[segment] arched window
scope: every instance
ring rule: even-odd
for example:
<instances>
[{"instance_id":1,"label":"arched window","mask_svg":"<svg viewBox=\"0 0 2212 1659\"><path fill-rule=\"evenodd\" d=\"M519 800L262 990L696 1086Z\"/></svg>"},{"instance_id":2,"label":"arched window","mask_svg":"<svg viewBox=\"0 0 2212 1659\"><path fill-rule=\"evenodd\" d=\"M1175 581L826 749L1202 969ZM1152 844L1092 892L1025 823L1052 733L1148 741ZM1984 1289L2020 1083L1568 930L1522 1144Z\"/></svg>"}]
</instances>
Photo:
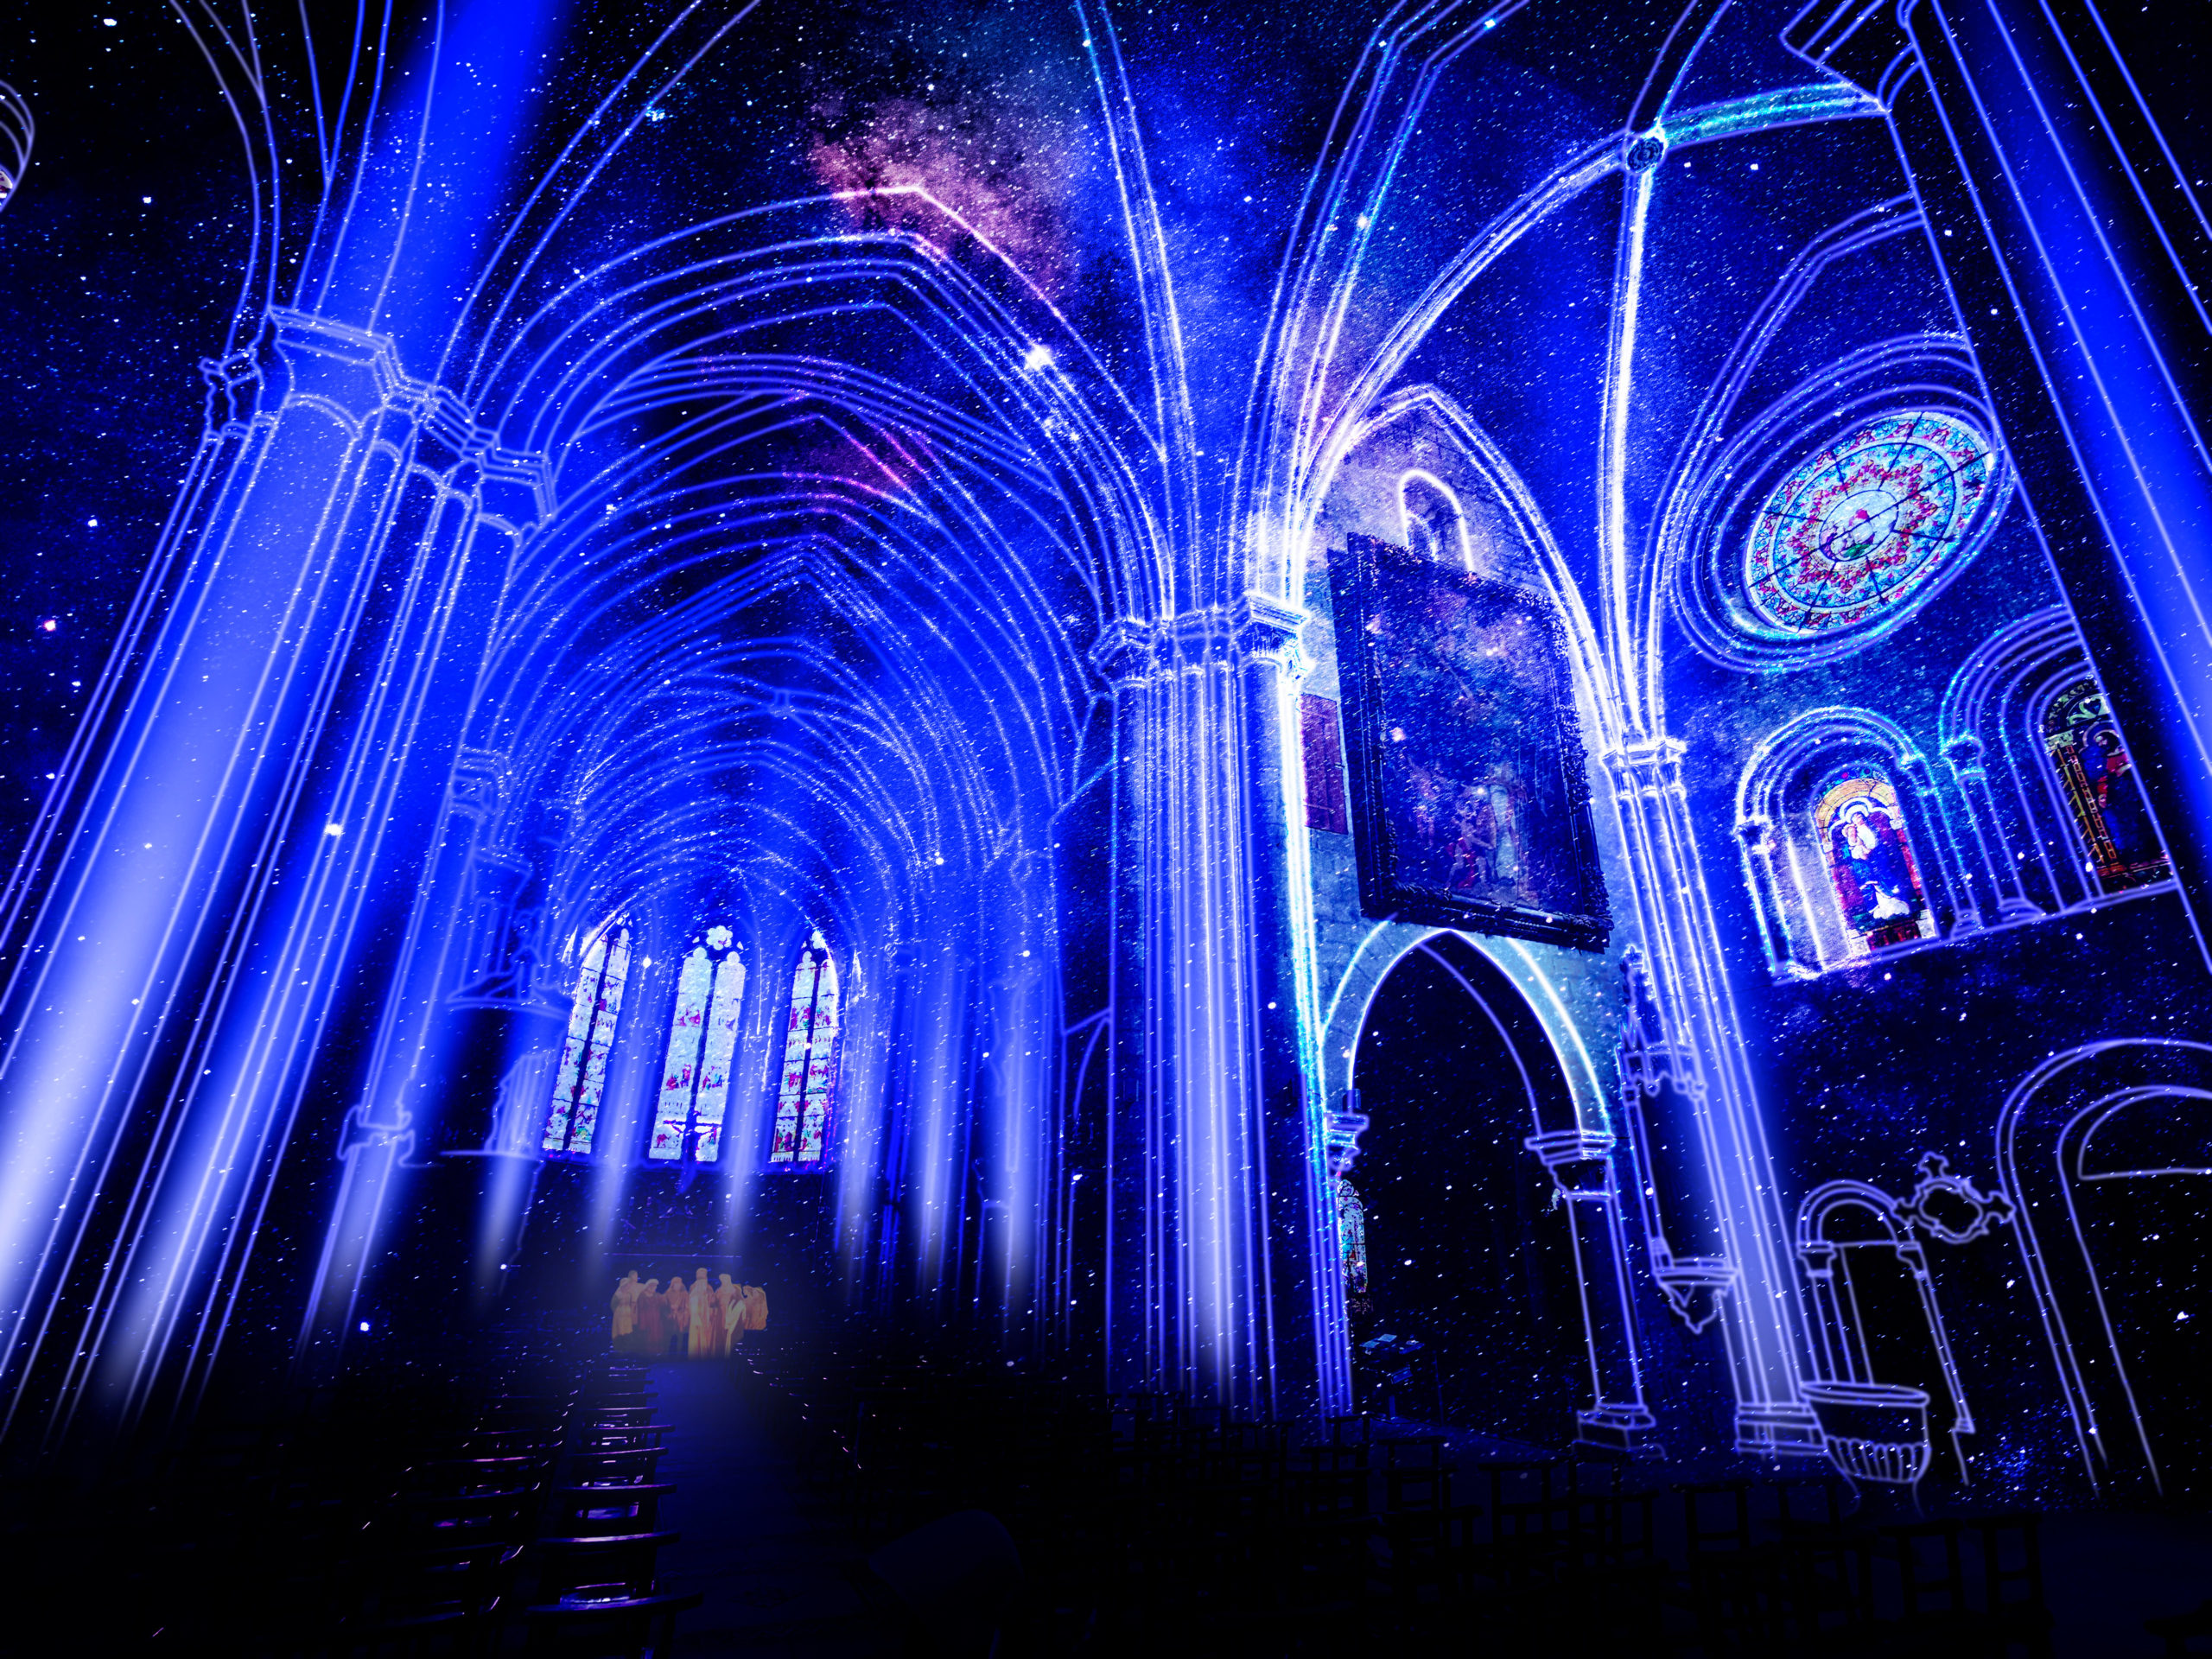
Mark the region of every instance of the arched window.
<instances>
[{"instance_id":1,"label":"arched window","mask_svg":"<svg viewBox=\"0 0 2212 1659\"><path fill-rule=\"evenodd\" d=\"M1825 854L1831 887L1841 911L1846 951L1854 957L1930 936L1936 931L1894 785L1880 773L1866 773L1837 780L1821 793L1814 809L1815 841Z\"/></svg>"},{"instance_id":2,"label":"arched window","mask_svg":"<svg viewBox=\"0 0 2212 1659\"><path fill-rule=\"evenodd\" d=\"M822 933L816 929L803 949L793 978L785 1031L782 1071L769 1160L772 1166L795 1170L825 1168L830 1160L837 1077L837 1043L840 1029L839 982L836 963Z\"/></svg>"},{"instance_id":3,"label":"arched window","mask_svg":"<svg viewBox=\"0 0 2212 1659\"><path fill-rule=\"evenodd\" d=\"M728 927L710 927L682 962L662 1084L648 1153L649 1160L683 1160L688 1146L691 1161L705 1165L717 1160L746 971Z\"/></svg>"},{"instance_id":4,"label":"arched window","mask_svg":"<svg viewBox=\"0 0 2212 1659\"><path fill-rule=\"evenodd\" d=\"M1459 571L1472 569L1460 505L1446 487L1431 476L1419 472L1407 474L1401 481L1401 503L1405 525L1405 545L1423 558Z\"/></svg>"},{"instance_id":5,"label":"arched window","mask_svg":"<svg viewBox=\"0 0 2212 1659\"><path fill-rule=\"evenodd\" d=\"M2070 612L2055 607L2019 618L1995 632L1967 658L1946 693L1942 715L1943 749L1969 810L1974 880L1983 914L1994 923L2027 922L2171 884L2173 871L2106 694L2096 681Z\"/></svg>"},{"instance_id":6,"label":"arched window","mask_svg":"<svg viewBox=\"0 0 2212 1659\"><path fill-rule=\"evenodd\" d=\"M1870 710L1832 707L1810 710L1787 722L1756 747L1738 788L1737 830L1745 857L1745 874L1764 922L1771 970L1780 978L1802 978L1856 963L1873 955L1978 930L1983 925L1971 906L1960 904L1957 848L1945 804L1936 793L1925 760L1897 726Z\"/></svg>"},{"instance_id":7,"label":"arched window","mask_svg":"<svg viewBox=\"0 0 2212 1659\"><path fill-rule=\"evenodd\" d=\"M631 960L632 941L627 926L619 921L595 938L585 953L575 985L570 1021L541 1141L545 1152L583 1157L590 1154L604 1087L607 1065L618 1023Z\"/></svg>"},{"instance_id":8,"label":"arched window","mask_svg":"<svg viewBox=\"0 0 2212 1659\"><path fill-rule=\"evenodd\" d=\"M2042 735L2085 854L2084 866L2107 892L2125 890L2168 880L2171 870L2129 757L2102 690L2086 676L2061 690L2050 701L2042 721Z\"/></svg>"}]
</instances>

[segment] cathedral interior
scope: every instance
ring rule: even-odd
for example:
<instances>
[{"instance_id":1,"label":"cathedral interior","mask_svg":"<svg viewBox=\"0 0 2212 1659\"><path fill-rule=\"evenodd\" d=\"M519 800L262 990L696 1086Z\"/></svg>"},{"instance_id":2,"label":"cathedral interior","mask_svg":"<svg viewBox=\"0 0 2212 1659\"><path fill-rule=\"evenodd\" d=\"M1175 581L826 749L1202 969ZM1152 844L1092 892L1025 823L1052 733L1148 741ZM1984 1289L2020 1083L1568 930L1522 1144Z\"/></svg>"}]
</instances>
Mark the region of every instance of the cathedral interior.
<instances>
[{"instance_id":1,"label":"cathedral interior","mask_svg":"<svg viewBox=\"0 0 2212 1659\"><path fill-rule=\"evenodd\" d=\"M0 1552L27 1584L103 1563L79 1644L292 1654L1417 1652L2113 1654L2212 1649L2212 358L2210 166L2185 8L2103 0L1376 0L1367 5L842 0L123 0L0 20L0 515L10 548L0 791Z\"/></svg>"}]
</instances>

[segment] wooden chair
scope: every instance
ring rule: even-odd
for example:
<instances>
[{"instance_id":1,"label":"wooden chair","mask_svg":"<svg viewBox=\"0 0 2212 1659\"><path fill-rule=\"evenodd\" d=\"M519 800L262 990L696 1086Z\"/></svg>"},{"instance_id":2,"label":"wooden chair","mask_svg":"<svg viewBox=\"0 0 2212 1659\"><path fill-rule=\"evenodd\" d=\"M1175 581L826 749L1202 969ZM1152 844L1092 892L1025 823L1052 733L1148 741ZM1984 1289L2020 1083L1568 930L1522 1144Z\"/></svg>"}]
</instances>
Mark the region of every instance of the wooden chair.
<instances>
[{"instance_id":1,"label":"wooden chair","mask_svg":"<svg viewBox=\"0 0 2212 1659\"><path fill-rule=\"evenodd\" d=\"M677 1616L702 1604L703 1592L683 1594L652 1594L642 1596L580 1597L571 1602L533 1605L525 1611L530 1653L562 1655L566 1659L660 1659L673 1649Z\"/></svg>"},{"instance_id":2,"label":"wooden chair","mask_svg":"<svg viewBox=\"0 0 2212 1659\"><path fill-rule=\"evenodd\" d=\"M571 1603L580 1599L605 1599L615 1594L635 1597L653 1593L658 1550L679 1541L680 1534L671 1531L651 1531L606 1535L540 1538L533 1547L538 1563L537 1599L543 1604Z\"/></svg>"},{"instance_id":3,"label":"wooden chair","mask_svg":"<svg viewBox=\"0 0 2212 1659\"><path fill-rule=\"evenodd\" d=\"M549 1507L549 1523L557 1535L584 1536L649 1532L656 1529L659 1501L674 1486L667 1482L604 1486L564 1486L553 1492Z\"/></svg>"}]
</instances>

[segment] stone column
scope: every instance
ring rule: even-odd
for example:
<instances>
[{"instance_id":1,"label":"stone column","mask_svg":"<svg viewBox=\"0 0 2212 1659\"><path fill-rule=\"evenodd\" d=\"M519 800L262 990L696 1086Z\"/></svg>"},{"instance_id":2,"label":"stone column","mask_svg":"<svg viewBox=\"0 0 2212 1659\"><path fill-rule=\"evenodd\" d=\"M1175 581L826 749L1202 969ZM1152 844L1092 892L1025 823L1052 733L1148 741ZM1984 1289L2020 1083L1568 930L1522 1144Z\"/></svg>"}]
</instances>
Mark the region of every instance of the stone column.
<instances>
[{"instance_id":1,"label":"stone column","mask_svg":"<svg viewBox=\"0 0 2212 1659\"><path fill-rule=\"evenodd\" d=\"M2008 856L2003 823L1986 771L1983 742L1976 736L1964 734L1953 738L1945 747L1944 754L1967 806L1969 828L1979 858L1977 869L1994 905L1995 914L1999 923L2032 919L2045 913L2024 895L2016 861Z\"/></svg>"},{"instance_id":2,"label":"stone column","mask_svg":"<svg viewBox=\"0 0 2212 1659\"><path fill-rule=\"evenodd\" d=\"M1106 1386L1113 1391L1155 1390L1169 1387L1166 1356L1172 1260L1160 1232L1166 1202L1163 1136L1153 1071L1158 1056L1153 1014L1160 999L1153 984L1149 902L1157 887L1153 822L1159 696L1152 634L1145 626L1126 620L1111 624L1092 652L1092 661L1113 689L1115 728L1109 1080L1105 1156L1108 1184L1105 1252Z\"/></svg>"},{"instance_id":3,"label":"stone column","mask_svg":"<svg viewBox=\"0 0 2212 1659\"><path fill-rule=\"evenodd\" d=\"M1957 937L1981 931L1986 925L1975 897L1947 804L1936 790L1933 772L1925 759L1915 751L1899 756L1899 765L1916 792L1928 838L1933 844L1936 876L1942 889L1941 897L1952 913L1948 936Z\"/></svg>"},{"instance_id":4,"label":"stone column","mask_svg":"<svg viewBox=\"0 0 2212 1659\"><path fill-rule=\"evenodd\" d=\"M1241 669L1244 734L1244 825L1250 913L1250 1017L1254 1025L1263 1190L1257 1195L1267 1224L1266 1300L1272 1323L1273 1414L1310 1421L1350 1409L1350 1353L1333 1191L1328 1171L1317 1040L1319 1023L1308 843L1305 819L1300 694L1305 674L1297 644L1304 613L1249 594L1233 608L1230 625Z\"/></svg>"},{"instance_id":5,"label":"stone column","mask_svg":"<svg viewBox=\"0 0 2212 1659\"><path fill-rule=\"evenodd\" d=\"M1579 1440L1649 1455L1657 1453L1656 1421L1643 1399L1639 1337L1628 1290L1625 1250L1612 1160L1615 1137L1609 1133L1580 1129L1535 1135L1523 1143L1542 1160L1567 1209L1590 1362L1593 1405L1577 1413Z\"/></svg>"},{"instance_id":6,"label":"stone column","mask_svg":"<svg viewBox=\"0 0 2212 1659\"><path fill-rule=\"evenodd\" d=\"M1349 1370L1313 1071L1308 880L1296 802L1294 613L1256 596L1149 625L1116 624L1093 655L1116 690L1117 728L1113 1097L1109 1117L1109 1386L1171 1389L1251 1414L1314 1419L1347 1397Z\"/></svg>"},{"instance_id":7,"label":"stone column","mask_svg":"<svg viewBox=\"0 0 2212 1659\"><path fill-rule=\"evenodd\" d=\"M391 947L387 900L410 881L440 646L465 568L479 473L465 412L442 394L404 378L386 340L315 317L271 311L251 351L210 367L209 428L48 812L35 832L14 896L5 1065L0 1065L0 1127L15 1144L0 1224L0 1306L71 1310L6 1330L5 1378L68 1417L90 1383L130 1419L162 1398L193 1399L233 1333L280 1345L296 1318L323 1183L277 1179L279 1166L305 1146L327 1157L376 1018L355 995L361 966Z\"/></svg>"},{"instance_id":8,"label":"stone column","mask_svg":"<svg viewBox=\"0 0 2212 1659\"><path fill-rule=\"evenodd\" d=\"M1751 874L1757 918L1770 972L1777 980L1804 976L1808 969L1796 960L1789 936L1789 910L1775 865L1774 825L1765 818L1748 818L1736 823L1736 834L1744 849Z\"/></svg>"},{"instance_id":9,"label":"stone column","mask_svg":"<svg viewBox=\"0 0 2212 1659\"><path fill-rule=\"evenodd\" d=\"M1608 755L1643 939L1649 952L1651 1013L1684 1076L1674 1096L1692 1116L1707 1191L1692 1198L1708 1205L1716 1249L1668 1262L1678 1277L1669 1294L1695 1326L1719 1313L1737 1397L1736 1440L1738 1449L1761 1454L1819 1454L1822 1442L1817 1421L1797 1392L1806 1358L1804 1313L1776 1193L1772 1163L1718 944L1711 901L1696 851L1680 772L1681 743L1662 737L1640 739Z\"/></svg>"},{"instance_id":10,"label":"stone column","mask_svg":"<svg viewBox=\"0 0 2212 1659\"><path fill-rule=\"evenodd\" d=\"M1784 41L1808 61L1853 80L1887 105L1897 149L1925 213L1929 235L2056 570L2125 732L2201 942L2212 949L2212 462L2199 425L2212 400L2202 295L2212 278L2212 254L2190 197L2092 8L2064 0L1906 0L1896 6L1815 0L1784 30Z\"/></svg>"}]
</instances>

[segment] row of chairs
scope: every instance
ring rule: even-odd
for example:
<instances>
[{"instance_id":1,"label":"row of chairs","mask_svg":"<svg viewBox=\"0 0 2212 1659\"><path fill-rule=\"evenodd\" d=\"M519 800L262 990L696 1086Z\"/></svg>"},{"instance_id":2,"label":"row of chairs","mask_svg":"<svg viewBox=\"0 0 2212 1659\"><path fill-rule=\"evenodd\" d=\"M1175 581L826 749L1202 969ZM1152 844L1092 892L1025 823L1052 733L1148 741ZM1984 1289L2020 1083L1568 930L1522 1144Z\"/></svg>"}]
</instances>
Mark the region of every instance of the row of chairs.
<instances>
[{"instance_id":1,"label":"row of chairs","mask_svg":"<svg viewBox=\"0 0 2212 1659\"><path fill-rule=\"evenodd\" d=\"M659 1551L677 1538L660 1526L667 1429L655 1419L649 1375L639 1363L606 1359L575 1333L556 1327L519 1332L434 1368L407 1363L234 1416L160 1460L94 1476L10 1481L0 1505L0 1554L22 1582L56 1582L89 1560L99 1563L100 1595L82 1599L72 1616L73 1641L88 1650L124 1650L151 1642L175 1649L321 1659L376 1659L532 1651L587 1659L664 1652L678 1614L700 1598L667 1594L655 1580Z\"/></svg>"},{"instance_id":2,"label":"row of chairs","mask_svg":"<svg viewBox=\"0 0 2212 1659\"><path fill-rule=\"evenodd\" d=\"M1473 1625L1535 1651L1626 1645L1681 1655L1931 1653L2032 1656L2050 1651L2034 1516L1954 1517L1887 1528L1852 1524L1847 1491L1834 1479L1764 1479L1662 1487L1638 1484L1632 1464L1597 1455L1516 1461L1458 1456L1442 1436L1382 1437L1364 1417L1338 1418L1316 1442L1300 1444L1282 1424L1243 1421L1163 1395L1090 1394L1058 1381L1024 1381L984 1365L950 1368L862 1351L808 1357L795 1346L752 1358L752 1382L791 1439L806 1489L867 1544L956 1511L981 1509L1001 1518L1020 1550L1029 1594L1009 1624L1010 1651L1111 1650L1205 1632L1244 1651L1295 1653L1387 1640L1439 1643Z\"/></svg>"},{"instance_id":3,"label":"row of chairs","mask_svg":"<svg viewBox=\"0 0 2212 1659\"><path fill-rule=\"evenodd\" d=\"M501 1394L491 1399L473 1425L430 1446L403 1471L401 1487L369 1523L359 1583L333 1644L346 1655L491 1654L516 1648L575 1656L652 1656L671 1645L677 1615L702 1599L660 1591L656 1576L658 1552L678 1536L659 1527L659 1506L672 1486L658 1478L666 1426L655 1420L652 1391L642 1364L617 1358L601 1361L577 1389L552 1395Z\"/></svg>"}]
</instances>

